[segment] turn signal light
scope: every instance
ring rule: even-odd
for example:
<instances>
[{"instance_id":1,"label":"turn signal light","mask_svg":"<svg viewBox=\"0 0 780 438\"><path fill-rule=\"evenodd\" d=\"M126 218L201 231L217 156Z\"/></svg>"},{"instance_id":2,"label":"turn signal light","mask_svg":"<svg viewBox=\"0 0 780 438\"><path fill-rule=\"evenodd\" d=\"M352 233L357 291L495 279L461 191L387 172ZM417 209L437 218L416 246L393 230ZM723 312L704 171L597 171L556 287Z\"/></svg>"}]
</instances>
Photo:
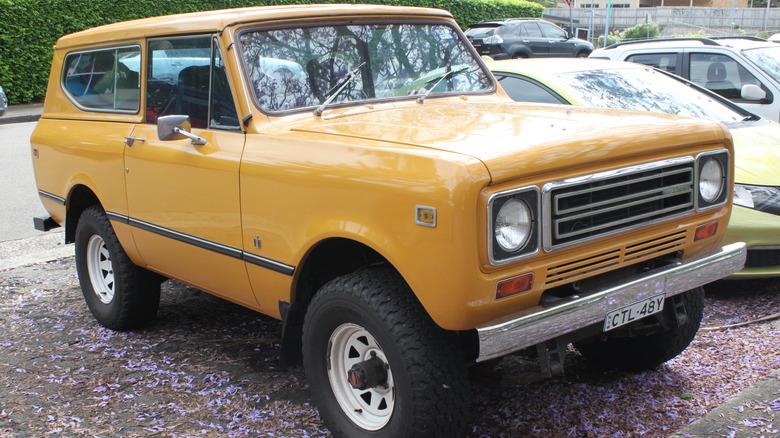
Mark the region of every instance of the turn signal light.
<instances>
[{"instance_id":1,"label":"turn signal light","mask_svg":"<svg viewBox=\"0 0 780 438\"><path fill-rule=\"evenodd\" d=\"M697 227L695 232L694 241L698 241L712 236L716 234L718 227L718 221L714 221L709 223L701 225Z\"/></svg>"},{"instance_id":2,"label":"turn signal light","mask_svg":"<svg viewBox=\"0 0 780 438\"><path fill-rule=\"evenodd\" d=\"M496 299L500 299L530 290L533 282L533 273L528 273L520 276L500 281L497 285L496 292Z\"/></svg>"}]
</instances>

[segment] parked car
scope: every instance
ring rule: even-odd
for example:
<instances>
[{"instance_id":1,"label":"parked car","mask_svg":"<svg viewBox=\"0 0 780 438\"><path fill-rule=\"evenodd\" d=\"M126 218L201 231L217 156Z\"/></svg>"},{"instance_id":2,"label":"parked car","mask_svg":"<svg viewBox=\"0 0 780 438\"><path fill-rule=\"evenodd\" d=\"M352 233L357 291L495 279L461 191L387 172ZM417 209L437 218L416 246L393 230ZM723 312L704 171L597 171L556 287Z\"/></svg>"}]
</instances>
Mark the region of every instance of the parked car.
<instances>
[{"instance_id":1,"label":"parked car","mask_svg":"<svg viewBox=\"0 0 780 438\"><path fill-rule=\"evenodd\" d=\"M682 79L639 64L588 59L579 61L543 60L501 61L487 64L502 86L513 99L520 102L561 103L582 106L660 112L692 117L706 118L724 123L733 134L735 150L735 171L734 210L723 242L747 242L748 254L745 268L731 278L780 276L780 143L780 124L761 118L706 90Z\"/></svg>"},{"instance_id":2,"label":"parked car","mask_svg":"<svg viewBox=\"0 0 780 438\"><path fill-rule=\"evenodd\" d=\"M507 19L484 21L472 25L466 31L466 35L470 41L481 55L486 55L496 59L508 59L542 57L586 57L595 49L590 42L575 37L567 31L552 23L541 19L529 18L512 18Z\"/></svg>"},{"instance_id":3,"label":"parked car","mask_svg":"<svg viewBox=\"0 0 780 438\"><path fill-rule=\"evenodd\" d=\"M8 106L8 100L4 90L1 85L0 87L0 116L3 116L7 110Z\"/></svg>"},{"instance_id":4,"label":"parked car","mask_svg":"<svg viewBox=\"0 0 780 438\"><path fill-rule=\"evenodd\" d=\"M774 121L780 121L780 45L755 37L730 37L726 38L682 38L618 43L593 52L590 57L641 63L665 70L685 78L730 100L753 113Z\"/></svg>"},{"instance_id":5,"label":"parked car","mask_svg":"<svg viewBox=\"0 0 780 438\"><path fill-rule=\"evenodd\" d=\"M448 12L436 9L344 4L276 6L205 12L116 23L62 37L57 41L43 113L32 135L31 146L38 192L50 216L33 221L40 231L64 225L66 242L74 242L79 281L87 305L99 324L117 331L137 327L156 316L162 279L172 278L282 320L280 356L284 364L303 362L314 402L334 436L459 436L467 418L467 366L521 350L533 351L547 374L560 373L567 345L574 341L595 362L627 369L650 369L680 353L694 337L702 317L703 285L739 270L744 263L744 244L720 245L732 207L733 144L720 123L653 114L625 118L623 111L522 106L509 101Z\"/></svg>"}]
</instances>

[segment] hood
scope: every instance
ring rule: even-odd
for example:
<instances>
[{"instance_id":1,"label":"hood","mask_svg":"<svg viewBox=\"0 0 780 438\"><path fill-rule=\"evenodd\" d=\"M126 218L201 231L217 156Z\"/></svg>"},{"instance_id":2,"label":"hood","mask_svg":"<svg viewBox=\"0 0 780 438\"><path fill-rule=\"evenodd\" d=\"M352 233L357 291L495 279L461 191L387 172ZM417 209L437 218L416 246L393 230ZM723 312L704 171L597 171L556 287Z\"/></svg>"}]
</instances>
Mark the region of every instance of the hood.
<instances>
[{"instance_id":1,"label":"hood","mask_svg":"<svg viewBox=\"0 0 780 438\"><path fill-rule=\"evenodd\" d=\"M592 165L599 162L654 155L688 145L721 142L728 135L720 124L705 120L687 119L664 114L622 111L561 106L495 102L485 103L438 101L432 99L424 103L330 116L326 111L324 119L309 117L277 127L289 131L290 135L322 136L323 141L333 141L334 137L343 136L400 145L430 148L466 155L483 161L494 183L525 176L547 173L558 169Z\"/></svg>"},{"instance_id":2,"label":"hood","mask_svg":"<svg viewBox=\"0 0 780 438\"><path fill-rule=\"evenodd\" d=\"M756 124L746 124L740 127L731 129L735 151L735 182L743 184L771 186L780 186L780 123L769 121L768 123Z\"/></svg>"}]
</instances>

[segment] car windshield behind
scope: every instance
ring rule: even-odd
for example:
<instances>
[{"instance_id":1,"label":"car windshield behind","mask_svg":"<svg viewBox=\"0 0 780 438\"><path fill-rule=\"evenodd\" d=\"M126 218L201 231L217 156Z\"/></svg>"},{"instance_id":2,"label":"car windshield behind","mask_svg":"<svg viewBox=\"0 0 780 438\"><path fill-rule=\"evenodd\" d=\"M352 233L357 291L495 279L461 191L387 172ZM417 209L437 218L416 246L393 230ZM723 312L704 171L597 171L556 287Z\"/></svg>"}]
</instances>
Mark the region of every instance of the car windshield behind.
<instances>
[{"instance_id":1,"label":"car windshield behind","mask_svg":"<svg viewBox=\"0 0 780 438\"><path fill-rule=\"evenodd\" d=\"M731 123L744 120L748 113L742 113L723 104L711 97L677 80L650 68L626 68L624 69L581 71L559 74L559 83L573 95L586 104L594 107L659 112L698 118L705 118L726 123Z\"/></svg>"},{"instance_id":2,"label":"car windshield behind","mask_svg":"<svg viewBox=\"0 0 780 438\"><path fill-rule=\"evenodd\" d=\"M347 24L330 26L275 29L250 29L240 33L239 38L245 69L257 102L262 109L269 112L278 112L320 105L335 94L332 104L381 99L406 98L425 92L435 84L432 94L447 93L476 93L490 90L494 85L453 27L441 24ZM347 85L340 91L336 91L345 81ZM446 74L445 80L437 81Z\"/></svg>"},{"instance_id":3,"label":"car windshield behind","mask_svg":"<svg viewBox=\"0 0 780 438\"><path fill-rule=\"evenodd\" d=\"M780 82L780 45L777 47L761 47L750 49L746 49L742 51L745 57L746 57L755 64L763 71L770 76L776 81Z\"/></svg>"}]
</instances>

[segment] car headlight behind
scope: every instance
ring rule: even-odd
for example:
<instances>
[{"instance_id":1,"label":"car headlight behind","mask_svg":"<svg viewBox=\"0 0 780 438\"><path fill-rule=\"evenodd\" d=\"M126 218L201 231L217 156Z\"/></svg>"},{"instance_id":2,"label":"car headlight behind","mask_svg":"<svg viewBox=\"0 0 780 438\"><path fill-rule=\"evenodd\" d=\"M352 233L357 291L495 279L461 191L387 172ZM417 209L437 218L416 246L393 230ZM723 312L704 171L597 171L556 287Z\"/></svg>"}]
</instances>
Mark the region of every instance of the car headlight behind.
<instances>
[{"instance_id":1,"label":"car headlight behind","mask_svg":"<svg viewBox=\"0 0 780 438\"><path fill-rule=\"evenodd\" d=\"M759 186L740 184L735 184L733 202L737 205L776 215L780 215L780 187Z\"/></svg>"},{"instance_id":2,"label":"car headlight behind","mask_svg":"<svg viewBox=\"0 0 780 438\"><path fill-rule=\"evenodd\" d=\"M727 200L729 175L729 154L726 152L718 152L701 154L697 159L697 179L698 183L697 204L698 209L705 209L721 205Z\"/></svg>"},{"instance_id":3,"label":"car headlight behind","mask_svg":"<svg viewBox=\"0 0 780 438\"><path fill-rule=\"evenodd\" d=\"M490 198L488 207L489 233L489 253L491 264L500 265L537 253L539 246L539 190L535 186L496 194Z\"/></svg>"}]
</instances>

